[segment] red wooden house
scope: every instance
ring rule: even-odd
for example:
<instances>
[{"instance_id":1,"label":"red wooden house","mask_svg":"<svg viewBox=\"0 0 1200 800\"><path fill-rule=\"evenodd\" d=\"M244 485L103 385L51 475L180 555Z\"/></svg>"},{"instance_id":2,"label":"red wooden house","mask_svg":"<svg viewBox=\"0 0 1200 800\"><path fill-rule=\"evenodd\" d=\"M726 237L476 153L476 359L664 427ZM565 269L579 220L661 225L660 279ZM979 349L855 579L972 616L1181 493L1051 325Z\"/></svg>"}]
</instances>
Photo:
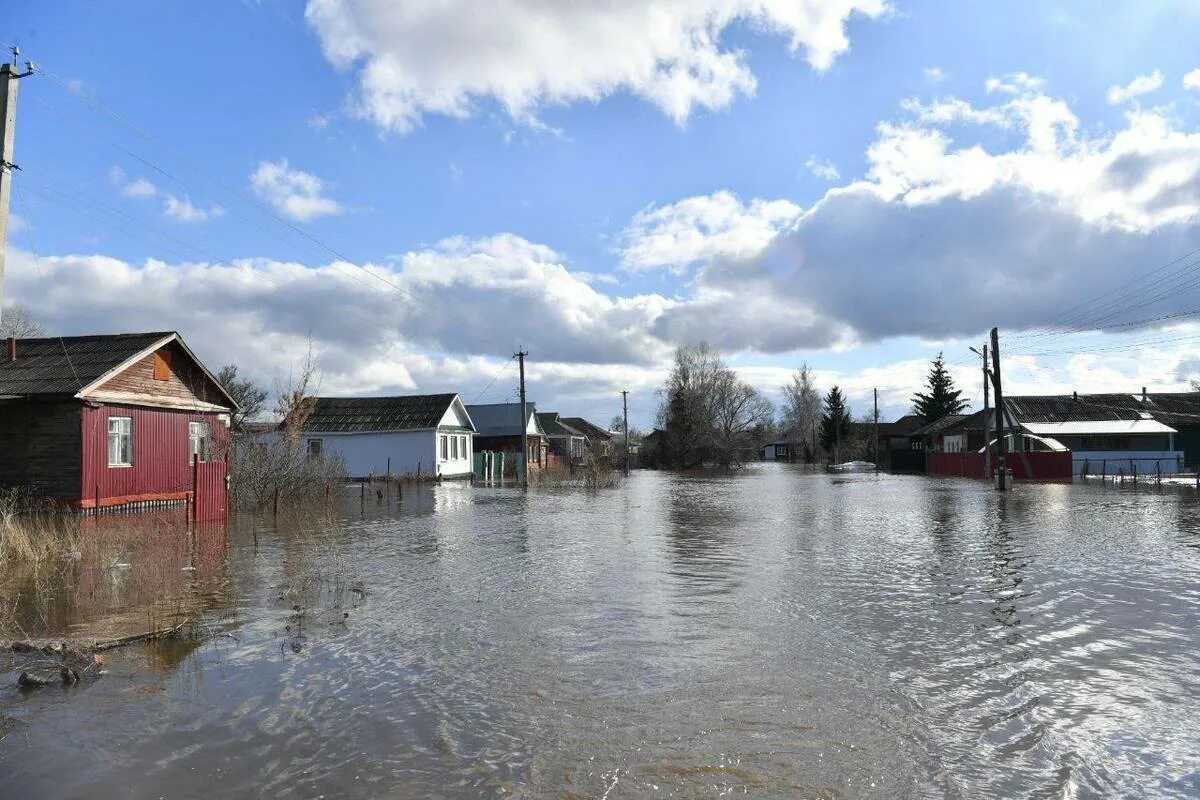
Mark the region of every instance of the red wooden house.
<instances>
[{"instance_id":1,"label":"red wooden house","mask_svg":"<svg viewBox=\"0 0 1200 800\"><path fill-rule=\"evenodd\" d=\"M230 416L237 404L174 332L148 333L4 340L0 358L0 487L17 487L41 499L78 508L132 507L192 502L198 519L223 518L227 505L226 469Z\"/></svg>"}]
</instances>

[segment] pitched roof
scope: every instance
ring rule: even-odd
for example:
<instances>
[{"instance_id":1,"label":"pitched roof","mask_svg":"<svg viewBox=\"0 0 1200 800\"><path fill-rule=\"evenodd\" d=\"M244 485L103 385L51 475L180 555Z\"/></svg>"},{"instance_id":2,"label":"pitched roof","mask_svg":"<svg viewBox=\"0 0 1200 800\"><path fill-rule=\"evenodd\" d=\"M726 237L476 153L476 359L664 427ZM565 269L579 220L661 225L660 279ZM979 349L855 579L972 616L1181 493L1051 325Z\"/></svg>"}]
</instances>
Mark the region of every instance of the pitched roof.
<instances>
[{"instance_id":1,"label":"pitched roof","mask_svg":"<svg viewBox=\"0 0 1200 800\"><path fill-rule=\"evenodd\" d=\"M306 431L339 433L378 432L429 429L436 428L457 395L453 393L443 394L346 398L324 397L315 398L314 411L303 426Z\"/></svg>"},{"instance_id":2,"label":"pitched roof","mask_svg":"<svg viewBox=\"0 0 1200 800\"><path fill-rule=\"evenodd\" d=\"M557 412L537 412L537 418L539 423L548 436L552 437L557 436L575 436L584 437L583 433L564 423Z\"/></svg>"},{"instance_id":3,"label":"pitched roof","mask_svg":"<svg viewBox=\"0 0 1200 800\"><path fill-rule=\"evenodd\" d=\"M1060 395L1056 396L1011 396L1005 398L1005 405L1011 418L1017 423L1050 423L1113 420L1134 420L1143 418L1139 404L1129 395Z\"/></svg>"},{"instance_id":4,"label":"pitched roof","mask_svg":"<svg viewBox=\"0 0 1200 800\"><path fill-rule=\"evenodd\" d=\"M519 422L520 416L520 403L476 404L465 406L475 425L477 436L518 436L522 434L522 427ZM527 417L536 418L536 408L534 403L526 402Z\"/></svg>"},{"instance_id":5,"label":"pitched roof","mask_svg":"<svg viewBox=\"0 0 1200 800\"><path fill-rule=\"evenodd\" d=\"M75 396L114 375L139 357L172 341L180 347L228 402L228 408L237 408L236 403L208 370L191 351L175 331L16 339L15 343L17 358L12 360L6 346L0 356L0 396Z\"/></svg>"},{"instance_id":6,"label":"pitched roof","mask_svg":"<svg viewBox=\"0 0 1200 800\"><path fill-rule=\"evenodd\" d=\"M931 435L943 432L946 429L960 422L970 416L965 414L947 414L927 424L917 428L911 431L910 436Z\"/></svg>"},{"instance_id":7,"label":"pitched roof","mask_svg":"<svg viewBox=\"0 0 1200 800\"><path fill-rule=\"evenodd\" d=\"M916 414L907 414L892 422L883 422L879 423L879 430L881 435L888 436L902 436L907 435L924 424L922 417Z\"/></svg>"},{"instance_id":8,"label":"pitched roof","mask_svg":"<svg viewBox=\"0 0 1200 800\"><path fill-rule=\"evenodd\" d=\"M561 422L581 432L590 439L610 440L614 437L612 433L597 426L580 417L561 417Z\"/></svg>"}]
</instances>

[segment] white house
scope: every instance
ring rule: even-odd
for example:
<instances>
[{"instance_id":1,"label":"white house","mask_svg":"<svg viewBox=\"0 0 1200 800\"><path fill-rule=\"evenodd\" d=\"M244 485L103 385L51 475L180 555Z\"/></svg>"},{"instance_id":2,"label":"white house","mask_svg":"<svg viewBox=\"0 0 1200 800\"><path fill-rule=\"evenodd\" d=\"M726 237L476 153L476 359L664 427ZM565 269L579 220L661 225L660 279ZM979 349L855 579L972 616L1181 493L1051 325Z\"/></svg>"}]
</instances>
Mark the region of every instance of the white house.
<instances>
[{"instance_id":1,"label":"white house","mask_svg":"<svg viewBox=\"0 0 1200 800\"><path fill-rule=\"evenodd\" d=\"M304 425L301 443L310 455L338 455L343 460L348 475L355 478L381 477L388 475L422 475L450 478L467 478L472 474L475 426L458 394L448 394L350 398L316 397L314 411Z\"/></svg>"}]
</instances>

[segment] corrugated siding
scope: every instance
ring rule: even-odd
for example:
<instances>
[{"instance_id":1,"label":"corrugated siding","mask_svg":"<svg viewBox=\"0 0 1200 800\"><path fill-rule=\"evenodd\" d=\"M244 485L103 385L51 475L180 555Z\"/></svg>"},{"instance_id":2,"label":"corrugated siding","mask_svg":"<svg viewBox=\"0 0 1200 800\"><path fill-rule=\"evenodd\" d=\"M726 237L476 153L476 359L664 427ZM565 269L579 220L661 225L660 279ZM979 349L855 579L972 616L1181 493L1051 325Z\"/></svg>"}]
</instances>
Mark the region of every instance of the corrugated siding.
<instances>
[{"instance_id":1,"label":"corrugated siding","mask_svg":"<svg viewBox=\"0 0 1200 800\"><path fill-rule=\"evenodd\" d=\"M209 423L213 438L213 452L219 454L226 452L229 436L228 431L215 413L105 405L98 408L83 408L82 501L85 506L92 506L98 496L102 505L136 500L184 496L192 490L193 475L189 455L189 421L204 421ZM132 467L108 466L108 421L110 417L132 417Z\"/></svg>"}]
</instances>

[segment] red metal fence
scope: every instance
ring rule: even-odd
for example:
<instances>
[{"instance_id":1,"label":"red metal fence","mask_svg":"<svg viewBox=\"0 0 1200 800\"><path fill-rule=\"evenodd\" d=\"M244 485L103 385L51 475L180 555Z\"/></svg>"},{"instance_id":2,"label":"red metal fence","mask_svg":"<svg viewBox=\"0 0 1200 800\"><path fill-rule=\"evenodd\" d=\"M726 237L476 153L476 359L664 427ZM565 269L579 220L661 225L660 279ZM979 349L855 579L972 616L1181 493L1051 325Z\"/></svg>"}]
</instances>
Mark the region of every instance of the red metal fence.
<instances>
[{"instance_id":1,"label":"red metal fence","mask_svg":"<svg viewBox=\"0 0 1200 800\"><path fill-rule=\"evenodd\" d=\"M1024 452L1010 453L1007 458L1007 465L1016 480L1057 481L1071 481L1073 477L1072 455L1070 451L1051 452ZM982 454L975 452L929 452L928 457L928 475L969 477L979 479L984 479L984 459ZM991 473L995 471L995 454L992 455Z\"/></svg>"},{"instance_id":2,"label":"red metal fence","mask_svg":"<svg viewBox=\"0 0 1200 800\"><path fill-rule=\"evenodd\" d=\"M193 483L192 500L193 520L197 522L211 522L225 519L228 513L227 504L228 493L227 488L228 465L224 459L206 462L194 461L193 466Z\"/></svg>"}]
</instances>

